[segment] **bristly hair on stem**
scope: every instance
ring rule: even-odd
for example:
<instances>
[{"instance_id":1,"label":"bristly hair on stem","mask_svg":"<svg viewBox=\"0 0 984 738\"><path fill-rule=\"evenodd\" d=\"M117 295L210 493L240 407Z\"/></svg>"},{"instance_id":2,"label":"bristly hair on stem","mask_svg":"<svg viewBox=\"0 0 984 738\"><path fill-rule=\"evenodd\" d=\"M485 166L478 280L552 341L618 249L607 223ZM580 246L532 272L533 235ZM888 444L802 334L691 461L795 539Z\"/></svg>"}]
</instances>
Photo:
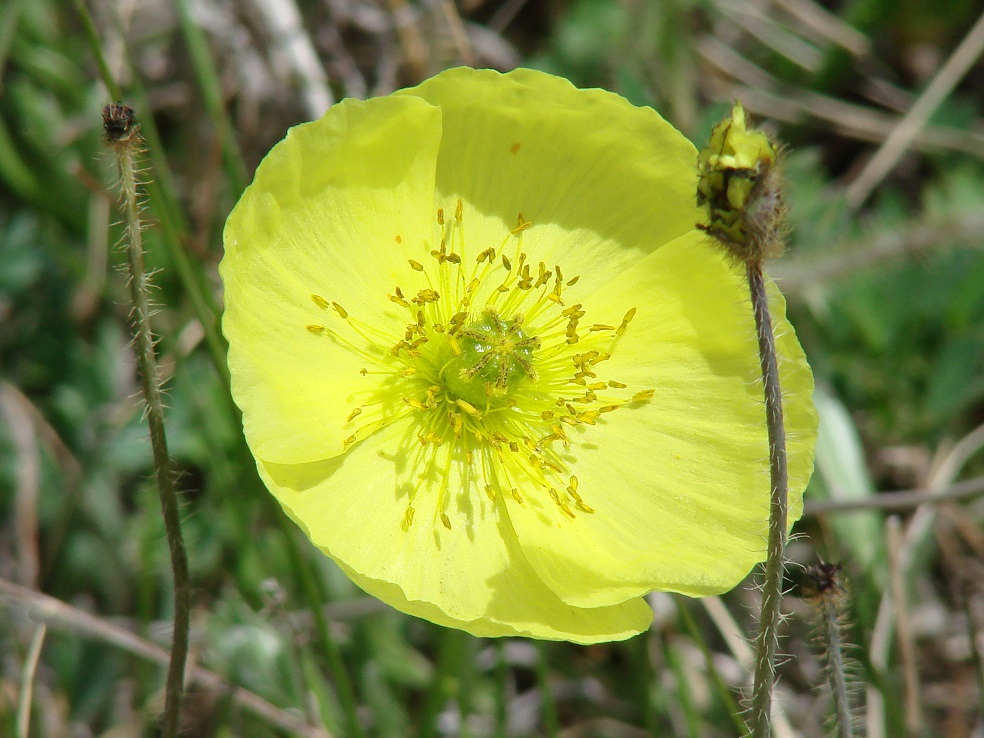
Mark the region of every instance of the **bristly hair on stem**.
<instances>
[{"instance_id":1,"label":"bristly hair on stem","mask_svg":"<svg viewBox=\"0 0 984 738\"><path fill-rule=\"evenodd\" d=\"M813 605L816 611L816 642L820 652L833 701L833 720L838 738L853 738L854 734L849 685L848 681L851 663L846 651L843 637L844 623L843 617L847 596L842 581L840 563L821 563L806 567L804 582L800 588L802 598Z\"/></svg>"},{"instance_id":2,"label":"bristly hair on stem","mask_svg":"<svg viewBox=\"0 0 984 738\"><path fill-rule=\"evenodd\" d=\"M770 460L770 505L767 551L762 590L762 607L759 619L750 721L751 735L755 738L768 738L771 734L771 716L778 643L778 630L782 619L780 609L788 532L788 474L785 430L775 337L768 305L767 284L763 269L765 259L782 255L786 234L784 225L785 207L778 165L779 148L766 134L748 126L742 105L736 101L729 116L714 127L708 146L701 150L698 157L699 181L697 195L698 205L707 206L708 222L696 225L717 242L731 259L745 266L756 330L762 375Z\"/></svg>"},{"instance_id":3,"label":"bristly hair on stem","mask_svg":"<svg viewBox=\"0 0 984 738\"><path fill-rule=\"evenodd\" d=\"M131 299L134 340L144 396L156 477L166 534L170 551L174 593L174 624L170 659L165 686L165 707L162 719L162 737L173 738L177 735L189 638L190 594L187 557L180 525L180 514L174 482L174 469L167 449L162 398L150 319L149 279L144 262L136 161L142 149L142 140L133 109L120 103L111 103L103 109L103 122L107 145L115 152L120 175L121 203L126 229L123 244L127 257L128 279Z\"/></svg>"}]
</instances>

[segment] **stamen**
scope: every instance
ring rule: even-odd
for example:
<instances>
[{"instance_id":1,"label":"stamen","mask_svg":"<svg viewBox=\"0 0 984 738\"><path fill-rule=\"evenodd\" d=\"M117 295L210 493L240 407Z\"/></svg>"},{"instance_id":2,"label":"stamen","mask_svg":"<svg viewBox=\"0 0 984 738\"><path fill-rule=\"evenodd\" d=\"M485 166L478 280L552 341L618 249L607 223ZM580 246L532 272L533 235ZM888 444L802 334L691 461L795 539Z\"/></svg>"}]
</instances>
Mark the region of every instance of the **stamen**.
<instances>
[{"instance_id":1,"label":"stamen","mask_svg":"<svg viewBox=\"0 0 984 738\"><path fill-rule=\"evenodd\" d=\"M574 520L577 513L595 512L582 500L577 477L570 473L571 425L585 429L596 424L601 415L653 397L656 389L643 390L628 398L619 397L627 384L599 375L617 336L622 335L637 312L632 307L618 324L603 322L611 317L579 302L568 305L564 290L576 286L579 276L565 277L562 266L529 259L537 243L523 245L532 224L521 215L499 244L469 250L465 235L463 200L455 200L454 219L447 221L445 208L436 209L436 229L426 243L395 238L407 252L406 293L396 284L385 299L408 312L395 322L362 323L339 304L315 293L309 296L316 310L332 309L345 322L311 322L306 331L351 348L367 363L358 373L371 378L344 422L355 423L355 431L342 442L344 449L400 418L412 419L415 443L408 464L416 481L401 523L407 532L414 523L416 494L436 495L436 513L430 524L453 528L446 511L451 479L471 480L453 494L485 494L492 503L516 504L553 499L546 513ZM600 321L579 325L589 312Z\"/></svg>"}]
</instances>

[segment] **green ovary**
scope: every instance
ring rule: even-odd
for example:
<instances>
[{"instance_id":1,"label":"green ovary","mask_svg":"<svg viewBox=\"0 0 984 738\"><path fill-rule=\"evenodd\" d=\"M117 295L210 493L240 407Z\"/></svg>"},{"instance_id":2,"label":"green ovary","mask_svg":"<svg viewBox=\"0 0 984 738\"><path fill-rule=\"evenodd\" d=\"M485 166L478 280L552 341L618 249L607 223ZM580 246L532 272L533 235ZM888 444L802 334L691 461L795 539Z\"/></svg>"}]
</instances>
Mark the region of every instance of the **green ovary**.
<instances>
[{"instance_id":1,"label":"green ovary","mask_svg":"<svg viewBox=\"0 0 984 738\"><path fill-rule=\"evenodd\" d=\"M446 387L452 394L479 409L506 404L517 388L526 380L536 378L533 362L536 349L541 345L539 339L526 333L519 319L503 320L494 312L489 310L457 334L458 353L445 367L443 376Z\"/></svg>"}]
</instances>

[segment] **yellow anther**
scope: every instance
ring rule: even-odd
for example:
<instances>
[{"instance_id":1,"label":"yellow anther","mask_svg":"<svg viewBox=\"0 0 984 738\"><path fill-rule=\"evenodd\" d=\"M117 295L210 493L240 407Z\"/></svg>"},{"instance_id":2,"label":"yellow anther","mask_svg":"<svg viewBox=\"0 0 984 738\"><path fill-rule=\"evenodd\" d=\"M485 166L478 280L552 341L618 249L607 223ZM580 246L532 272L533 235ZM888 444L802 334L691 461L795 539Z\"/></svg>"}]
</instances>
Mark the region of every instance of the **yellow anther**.
<instances>
[{"instance_id":1,"label":"yellow anther","mask_svg":"<svg viewBox=\"0 0 984 738\"><path fill-rule=\"evenodd\" d=\"M582 305L580 302L569 307L562 311L562 315L569 318L573 316L580 311Z\"/></svg>"},{"instance_id":2,"label":"yellow anther","mask_svg":"<svg viewBox=\"0 0 984 738\"><path fill-rule=\"evenodd\" d=\"M409 529L412 525L414 517L415 510L412 506L408 506L405 512L404 519L404 528Z\"/></svg>"},{"instance_id":3,"label":"yellow anther","mask_svg":"<svg viewBox=\"0 0 984 738\"><path fill-rule=\"evenodd\" d=\"M580 510L586 513L592 514L596 511L579 499L575 503L575 507Z\"/></svg>"},{"instance_id":4,"label":"yellow anther","mask_svg":"<svg viewBox=\"0 0 984 738\"><path fill-rule=\"evenodd\" d=\"M632 400L634 402L639 402L646 401L652 398L655 393L655 389L647 389L649 390L644 390L633 395Z\"/></svg>"},{"instance_id":5,"label":"yellow anther","mask_svg":"<svg viewBox=\"0 0 984 738\"><path fill-rule=\"evenodd\" d=\"M511 263L507 256L503 253L501 256L501 261L504 268L511 271L512 268Z\"/></svg>"},{"instance_id":6,"label":"yellow anther","mask_svg":"<svg viewBox=\"0 0 984 738\"><path fill-rule=\"evenodd\" d=\"M349 415L346 420L346 422L350 422L362 413L362 408L358 407L353 410Z\"/></svg>"},{"instance_id":7,"label":"yellow anther","mask_svg":"<svg viewBox=\"0 0 984 738\"><path fill-rule=\"evenodd\" d=\"M625 331L628 325L635 315L636 313L636 308L634 307L628 310L616 332L617 335L622 335Z\"/></svg>"},{"instance_id":8,"label":"yellow anther","mask_svg":"<svg viewBox=\"0 0 984 738\"><path fill-rule=\"evenodd\" d=\"M423 265L415 260L409 258L408 262L411 268L416 271L421 272L424 270Z\"/></svg>"},{"instance_id":9,"label":"yellow anther","mask_svg":"<svg viewBox=\"0 0 984 738\"><path fill-rule=\"evenodd\" d=\"M337 302L332 302L332 306L342 319L347 319L348 315L347 311Z\"/></svg>"},{"instance_id":10,"label":"yellow anther","mask_svg":"<svg viewBox=\"0 0 984 738\"><path fill-rule=\"evenodd\" d=\"M521 504L525 503L516 488L511 488L511 495L515 501Z\"/></svg>"},{"instance_id":11,"label":"yellow anther","mask_svg":"<svg viewBox=\"0 0 984 738\"><path fill-rule=\"evenodd\" d=\"M463 202L460 198L457 200L455 214L455 219L460 222L463 217Z\"/></svg>"},{"instance_id":12,"label":"yellow anther","mask_svg":"<svg viewBox=\"0 0 984 738\"><path fill-rule=\"evenodd\" d=\"M570 279L566 282L566 286L572 286L576 284L579 280L579 275L576 275Z\"/></svg>"},{"instance_id":13,"label":"yellow anther","mask_svg":"<svg viewBox=\"0 0 984 738\"><path fill-rule=\"evenodd\" d=\"M474 417L481 418L482 416L481 412L476 408L472 405L466 401L462 399L457 399L456 402L457 406L470 415Z\"/></svg>"},{"instance_id":14,"label":"yellow anther","mask_svg":"<svg viewBox=\"0 0 984 738\"><path fill-rule=\"evenodd\" d=\"M602 390L607 388L609 386L604 382L597 382L587 386L589 390L593 392Z\"/></svg>"},{"instance_id":15,"label":"yellow anther","mask_svg":"<svg viewBox=\"0 0 984 738\"><path fill-rule=\"evenodd\" d=\"M594 409L577 413L576 417L579 421L589 425L594 425L601 412Z\"/></svg>"},{"instance_id":16,"label":"yellow anther","mask_svg":"<svg viewBox=\"0 0 984 738\"><path fill-rule=\"evenodd\" d=\"M570 475L569 481L570 491L575 494L579 485L579 479L574 475Z\"/></svg>"},{"instance_id":17,"label":"yellow anther","mask_svg":"<svg viewBox=\"0 0 984 738\"><path fill-rule=\"evenodd\" d=\"M454 252L447 255L447 261L454 264L460 264L461 260L460 255Z\"/></svg>"},{"instance_id":18,"label":"yellow anther","mask_svg":"<svg viewBox=\"0 0 984 738\"><path fill-rule=\"evenodd\" d=\"M444 225L445 221L444 216L444 211L442 207L437 210L437 223L440 225Z\"/></svg>"},{"instance_id":19,"label":"yellow anther","mask_svg":"<svg viewBox=\"0 0 984 738\"><path fill-rule=\"evenodd\" d=\"M616 330L615 326L610 325L606 324L593 324L588 330L594 332L601 331L605 331Z\"/></svg>"},{"instance_id":20,"label":"yellow anther","mask_svg":"<svg viewBox=\"0 0 984 738\"><path fill-rule=\"evenodd\" d=\"M414 300L417 304L430 303L437 302L440 298L439 293L432 289L428 288L418 292Z\"/></svg>"},{"instance_id":21,"label":"yellow anther","mask_svg":"<svg viewBox=\"0 0 984 738\"><path fill-rule=\"evenodd\" d=\"M327 309L329 303L326 299L321 296L316 294L312 294L311 297L312 301L321 309Z\"/></svg>"},{"instance_id":22,"label":"yellow anther","mask_svg":"<svg viewBox=\"0 0 984 738\"><path fill-rule=\"evenodd\" d=\"M428 410L427 406L419 400L415 398L404 397L403 400L407 405L415 409L420 410Z\"/></svg>"},{"instance_id":23,"label":"yellow anther","mask_svg":"<svg viewBox=\"0 0 984 738\"><path fill-rule=\"evenodd\" d=\"M481 283L478 278L473 278L466 288L466 292L470 294L475 292L479 287Z\"/></svg>"},{"instance_id":24,"label":"yellow anther","mask_svg":"<svg viewBox=\"0 0 984 738\"><path fill-rule=\"evenodd\" d=\"M325 332L326 328L324 326L315 324L310 324L305 327L308 331L315 335L321 335Z\"/></svg>"},{"instance_id":25,"label":"yellow anther","mask_svg":"<svg viewBox=\"0 0 984 738\"><path fill-rule=\"evenodd\" d=\"M548 420L553 418L555 414L552 410L545 410L541 412L541 416L543 420Z\"/></svg>"},{"instance_id":26,"label":"yellow anther","mask_svg":"<svg viewBox=\"0 0 984 738\"><path fill-rule=\"evenodd\" d=\"M601 413L605 413L614 411L619 409L621 407L618 405L608 405L600 408L597 410Z\"/></svg>"},{"instance_id":27,"label":"yellow anther","mask_svg":"<svg viewBox=\"0 0 984 738\"><path fill-rule=\"evenodd\" d=\"M349 446L354 443L357 439L356 434L353 434L343 440L343 450Z\"/></svg>"},{"instance_id":28,"label":"yellow anther","mask_svg":"<svg viewBox=\"0 0 984 738\"><path fill-rule=\"evenodd\" d=\"M491 501L495 503L496 495L495 490L491 484L486 484L484 489L485 489L486 494Z\"/></svg>"},{"instance_id":29,"label":"yellow anther","mask_svg":"<svg viewBox=\"0 0 984 738\"><path fill-rule=\"evenodd\" d=\"M402 373L401 371L401 376L406 377L412 376L412 375L416 374L418 370L414 367L407 367Z\"/></svg>"},{"instance_id":30,"label":"yellow anther","mask_svg":"<svg viewBox=\"0 0 984 738\"><path fill-rule=\"evenodd\" d=\"M441 513L440 517L442 523L446 529L450 530L452 529L450 519L445 513Z\"/></svg>"}]
</instances>

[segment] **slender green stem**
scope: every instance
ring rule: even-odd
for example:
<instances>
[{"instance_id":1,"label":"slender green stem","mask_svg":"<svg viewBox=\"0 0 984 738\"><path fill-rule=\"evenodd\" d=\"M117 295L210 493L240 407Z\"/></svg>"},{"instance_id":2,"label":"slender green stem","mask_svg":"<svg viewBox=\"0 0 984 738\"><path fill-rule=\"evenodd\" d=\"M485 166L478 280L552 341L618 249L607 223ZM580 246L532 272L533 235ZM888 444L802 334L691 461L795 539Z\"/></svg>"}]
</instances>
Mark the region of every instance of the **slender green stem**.
<instances>
[{"instance_id":1,"label":"slender green stem","mask_svg":"<svg viewBox=\"0 0 984 738\"><path fill-rule=\"evenodd\" d=\"M538 654L536 670L541 699L542 718L544 734L548 738L556 738L559 730L559 724L556 706L550 684L549 667L546 658L546 649L542 641L534 641Z\"/></svg>"},{"instance_id":2,"label":"slender green stem","mask_svg":"<svg viewBox=\"0 0 984 738\"><path fill-rule=\"evenodd\" d=\"M778 643L778 630L781 620L780 612L787 537L788 497L788 477L785 433L777 355L767 296L766 283L761 261L752 260L747 264L747 274L757 335L764 388L769 447L771 488L768 544L763 587L763 597L756 648L756 658L751 713L752 738L768 738L771 734L771 711L776 669L775 660Z\"/></svg>"},{"instance_id":3,"label":"slender green stem","mask_svg":"<svg viewBox=\"0 0 984 738\"><path fill-rule=\"evenodd\" d=\"M626 645L630 652L635 677L632 681L632 685L638 705L642 724L650 735L656 735L658 731L658 722L656 705L652 696L657 693L658 685L650 654L651 633L647 631L628 641Z\"/></svg>"},{"instance_id":4,"label":"slender green stem","mask_svg":"<svg viewBox=\"0 0 984 738\"><path fill-rule=\"evenodd\" d=\"M496 639L494 646L496 654L495 681L495 721L494 738L506 738L508 727L508 707L509 697L508 693L509 673L509 665L506 658L504 639Z\"/></svg>"},{"instance_id":5,"label":"slender green stem","mask_svg":"<svg viewBox=\"0 0 984 738\"><path fill-rule=\"evenodd\" d=\"M286 540L289 555L292 561L293 567L299 578L303 593L313 617L316 630L336 686L347 726L346 735L356 738L362 738L364 734L358 715L358 706L354 690L343 660L341 652L331 633L330 628L322 610L323 598L318 590L317 581L310 568L310 562L306 561L294 536L295 529L285 515L279 514L278 520Z\"/></svg>"},{"instance_id":6,"label":"slender green stem","mask_svg":"<svg viewBox=\"0 0 984 738\"><path fill-rule=\"evenodd\" d=\"M168 451L165 431L162 399L150 320L149 279L145 269L135 159L139 143L139 135L134 130L124 138L114 141L112 146L117 156L121 177L122 200L126 227L125 247L129 274L134 340L144 395L156 476L166 535L170 549L174 594L174 625L170 658L166 681L165 709L162 720L162 736L172 738L177 735L189 637L190 595L188 565L181 529L179 508L174 483L174 472ZM132 126L132 117L126 124Z\"/></svg>"},{"instance_id":7,"label":"slender green stem","mask_svg":"<svg viewBox=\"0 0 984 738\"><path fill-rule=\"evenodd\" d=\"M111 71L102 47L96 27L91 14L85 4L84 0L73 0L73 4L82 22L82 26L100 71L100 75L112 100L122 100L122 92Z\"/></svg>"},{"instance_id":8,"label":"slender green stem","mask_svg":"<svg viewBox=\"0 0 984 738\"><path fill-rule=\"evenodd\" d=\"M737 702L728 687L715 664L712 651L689 610L678 595L673 597L679 617L692 640L698 645L705 659L705 665L719 698L725 706L735 728L737 736L747 734L747 728Z\"/></svg>"},{"instance_id":9,"label":"slender green stem","mask_svg":"<svg viewBox=\"0 0 984 738\"><path fill-rule=\"evenodd\" d=\"M28 738L30 726L31 712L34 690L34 682L41 651L47 631L47 625L43 621L35 626L23 667L15 724L17 738Z\"/></svg>"}]
</instances>

